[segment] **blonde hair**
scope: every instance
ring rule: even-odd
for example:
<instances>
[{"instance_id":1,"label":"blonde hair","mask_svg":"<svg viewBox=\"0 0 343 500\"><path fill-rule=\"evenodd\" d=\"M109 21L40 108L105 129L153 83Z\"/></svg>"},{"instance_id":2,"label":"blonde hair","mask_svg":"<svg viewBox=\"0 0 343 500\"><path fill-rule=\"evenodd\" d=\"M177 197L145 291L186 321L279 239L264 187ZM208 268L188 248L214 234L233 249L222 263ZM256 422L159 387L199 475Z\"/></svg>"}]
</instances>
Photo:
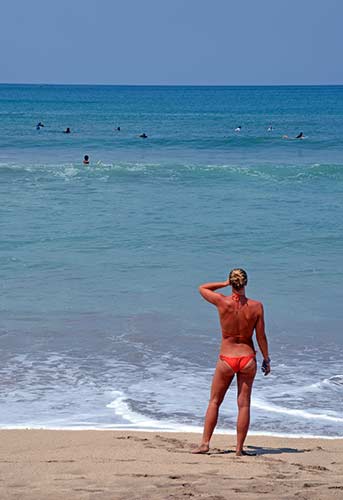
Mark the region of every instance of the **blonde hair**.
<instances>
[{"instance_id":1,"label":"blonde hair","mask_svg":"<svg viewBox=\"0 0 343 500\"><path fill-rule=\"evenodd\" d=\"M234 288L232 289L239 290L243 288L243 287L247 285L248 279L247 274L245 270L240 268L236 268L231 270L229 275L230 285Z\"/></svg>"}]
</instances>

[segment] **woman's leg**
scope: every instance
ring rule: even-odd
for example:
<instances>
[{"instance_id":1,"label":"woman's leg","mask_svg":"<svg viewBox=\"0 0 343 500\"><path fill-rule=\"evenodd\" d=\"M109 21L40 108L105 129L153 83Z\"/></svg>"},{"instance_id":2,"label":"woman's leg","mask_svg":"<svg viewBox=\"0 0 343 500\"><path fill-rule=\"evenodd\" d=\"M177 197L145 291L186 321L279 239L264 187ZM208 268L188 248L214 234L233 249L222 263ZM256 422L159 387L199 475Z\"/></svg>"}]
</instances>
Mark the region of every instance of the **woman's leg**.
<instances>
[{"instance_id":1,"label":"woman's leg","mask_svg":"<svg viewBox=\"0 0 343 500\"><path fill-rule=\"evenodd\" d=\"M219 408L230 385L234 377L235 373L228 364L221 360L218 361L213 379L211 389L210 399L206 414L203 435L201 445L192 452L195 453L207 453L209 449L209 444L215 427L217 423Z\"/></svg>"},{"instance_id":2,"label":"woman's leg","mask_svg":"<svg viewBox=\"0 0 343 500\"><path fill-rule=\"evenodd\" d=\"M236 455L243 455L243 445L249 428L250 418L250 405L252 388L256 372L256 360L254 359L248 363L244 369L237 374L237 387L238 391L237 400L238 407L237 430L237 438Z\"/></svg>"}]
</instances>

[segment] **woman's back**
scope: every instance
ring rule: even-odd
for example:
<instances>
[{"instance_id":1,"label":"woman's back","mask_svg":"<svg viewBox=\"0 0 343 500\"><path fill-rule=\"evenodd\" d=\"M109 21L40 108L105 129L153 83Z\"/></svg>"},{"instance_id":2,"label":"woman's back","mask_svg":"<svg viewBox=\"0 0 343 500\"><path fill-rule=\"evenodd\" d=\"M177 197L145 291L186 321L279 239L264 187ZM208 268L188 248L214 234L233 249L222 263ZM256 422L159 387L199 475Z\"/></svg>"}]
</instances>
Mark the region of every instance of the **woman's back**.
<instances>
[{"instance_id":1,"label":"woman's back","mask_svg":"<svg viewBox=\"0 0 343 500\"><path fill-rule=\"evenodd\" d=\"M231 297L220 294L223 299L218 302L217 307L219 315L222 332L222 338L221 353L226 354L233 353L244 354L254 349L252 338L257 322L262 310L262 303L248 298L243 295L234 293ZM242 353L238 352L240 344L242 345ZM246 346L249 346L249 351L247 351Z\"/></svg>"}]
</instances>

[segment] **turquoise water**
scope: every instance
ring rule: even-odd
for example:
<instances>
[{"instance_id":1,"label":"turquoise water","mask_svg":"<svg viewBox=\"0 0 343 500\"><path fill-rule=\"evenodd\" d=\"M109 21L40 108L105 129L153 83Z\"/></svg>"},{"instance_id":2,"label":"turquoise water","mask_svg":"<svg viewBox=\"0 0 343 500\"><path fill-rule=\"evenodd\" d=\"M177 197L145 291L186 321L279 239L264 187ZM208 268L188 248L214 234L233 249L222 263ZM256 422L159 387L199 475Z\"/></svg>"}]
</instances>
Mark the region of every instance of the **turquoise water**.
<instances>
[{"instance_id":1,"label":"turquoise water","mask_svg":"<svg viewBox=\"0 0 343 500\"><path fill-rule=\"evenodd\" d=\"M343 435L342 302L343 87L112 87L90 86L0 86L0 91L0 184L1 354L1 426L91 427L180 429L201 426L219 343L219 327L215 309L201 299L196 288L201 282L224 279L231 267L246 267L250 279L247 295L264 302L273 368L271 377L256 376L251 431L339 436ZM235 387L223 405L219 428L235 430ZM90 154L91 164L87 167L82 164L84 154ZM35 126L40 120L46 125L39 131ZM302 130L306 139L293 139ZM70 136L61 132L70 126ZM149 139L137 137L144 131ZM241 124L241 133L233 132Z\"/></svg>"}]
</instances>

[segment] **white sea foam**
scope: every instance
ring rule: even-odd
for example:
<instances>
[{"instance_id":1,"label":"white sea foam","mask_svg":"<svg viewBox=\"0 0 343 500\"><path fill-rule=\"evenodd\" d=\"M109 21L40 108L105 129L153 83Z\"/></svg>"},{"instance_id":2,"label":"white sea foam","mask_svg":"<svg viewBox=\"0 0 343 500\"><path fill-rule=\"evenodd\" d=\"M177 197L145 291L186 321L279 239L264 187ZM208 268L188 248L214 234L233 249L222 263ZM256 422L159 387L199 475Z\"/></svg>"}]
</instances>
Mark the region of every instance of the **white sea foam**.
<instances>
[{"instance_id":1,"label":"white sea foam","mask_svg":"<svg viewBox=\"0 0 343 500\"><path fill-rule=\"evenodd\" d=\"M126 401L125 395L121 391L116 391L112 394L117 397L106 407L113 408L116 415L121 417L129 422L129 424L113 424L108 427L115 429L132 429L133 427L137 430L147 430L156 431L160 430L180 432L202 432L202 427L191 425L184 425L171 420L160 421L143 416L136 412L132 411ZM288 415L310 419L315 419L326 420L334 422L343 422L343 418L322 414L311 413L303 410L291 409L280 407L263 402L259 400L253 400L252 406L259 409L270 411L277 413L283 413ZM328 438L327 436L320 436L312 434L300 433L286 433L259 431L250 431L250 435L263 435L293 437L298 437ZM217 432L231 435L235 434L235 430L230 430L218 428ZM339 438L338 436L329 439Z\"/></svg>"},{"instance_id":2,"label":"white sea foam","mask_svg":"<svg viewBox=\"0 0 343 500\"><path fill-rule=\"evenodd\" d=\"M307 419L317 420L321 420L339 423L343 423L343 418L338 416L334 416L326 414L320 413L312 413L306 410L288 408L268 403L258 399L252 399L252 407L260 410L264 410L270 412L283 414L302 418Z\"/></svg>"},{"instance_id":3,"label":"white sea foam","mask_svg":"<svg viewBox=\"0 0 343 500\"><path fill-rule=\"evenodd\" d=\"M317 391L330 389L335 390L341 391L343 388L343 375L335 375L328 378L326 378L320 381L301 388L297 392Z\"/></svg>"},{"instance_id":4,"label":"white sea foam","mask_svg":"<svg viewBox=\"0 0 343 500\"><path fill-rule=\"evenodd\" d=\"M115 414L128 422L125 424L113 424L109 427L118 429L121 428L126 428L135 427L144 430L150 429L151 430L164 430L188 432L201 432L201 428L196 426L184 425L171 421L159 421L145 416L131 410L128 405L125 397L123 393L119 391L114 391L112 395L116 398L106 407L114 409Z\"/></svg>"}]
</instances>

